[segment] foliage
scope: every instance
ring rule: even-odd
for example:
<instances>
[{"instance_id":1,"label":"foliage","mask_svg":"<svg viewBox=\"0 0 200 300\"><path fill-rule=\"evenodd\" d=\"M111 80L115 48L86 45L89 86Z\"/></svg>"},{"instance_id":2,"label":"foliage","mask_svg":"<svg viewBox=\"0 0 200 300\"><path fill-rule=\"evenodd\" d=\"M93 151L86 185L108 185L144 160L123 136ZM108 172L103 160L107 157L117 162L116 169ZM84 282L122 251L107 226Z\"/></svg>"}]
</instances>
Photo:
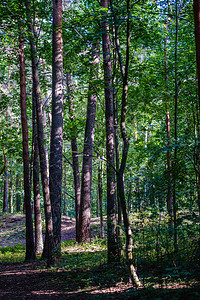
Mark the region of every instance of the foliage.
<instances>
[{"instance_id":1,"label":"foliage","mask_svg":"<svg viewBox=\"0 0 200 300\"><path fill-rule=\"evenodd\" d=\"M1 263L10 262L20 262L24 261L25 251L25 246L23 246L20 244L15 244L17 245L13 246L0 247L0 259Z\"/></svg>"}]
</instances>

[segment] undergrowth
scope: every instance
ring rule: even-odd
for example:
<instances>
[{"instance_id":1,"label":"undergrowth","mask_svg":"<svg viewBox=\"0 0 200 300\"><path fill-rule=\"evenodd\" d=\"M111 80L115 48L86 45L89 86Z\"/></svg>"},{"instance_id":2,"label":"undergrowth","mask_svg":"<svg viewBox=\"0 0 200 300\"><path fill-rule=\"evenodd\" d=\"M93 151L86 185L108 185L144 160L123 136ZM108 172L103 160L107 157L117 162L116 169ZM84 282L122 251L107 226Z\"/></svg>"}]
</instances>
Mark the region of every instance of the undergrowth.
<instances>
[{"instance_id":1,"label":"undergrowth","mask_svg":"<svg viewBox=\"0 0 200 300\"><path fill-rule=\"evenodd\" d=\"M181 212L178 216L178 252L174 252L173 235L173 228L170 229L168 219L164 213L159 214L153 211L131 215L131 221L133 232L134 247L133 249L134 263L141 281L150 294L154 290L175 289L180 289L192 287L196 293L192 296L194 300L196 296L200 298L199 285L200 272L199 267L198 236L198 223L196 218L187 212ZM63 290L70 292L75 290L82 291L95 288L102 289L122 287L126 288L130 287L128 270L125 262L125 258L118 264L111 266L107 264L107 246L106 239L98 239L97 237L90 243L79 244L73 240L62 242L62 256L55 267L48 268L52 284L59 284ZM14 246L0 247L0 263L13 262L23 262L25 255L25 247L20 244ZM47 265L41 263L38 267L44 269ZM143 299L147 299L146 295L143 291ZM123 243L125 246L125 237L122 237ZM160 295L154 298L159 299ZM132 297L130 292L130 299Z\"/></svg>"},{"instance_id":2,"label":"undergrowth","mask_svg":"<svg viewBox=\"0 0 200 300\"><path fill-rule=\"evenodd\" d=\"M12 262L22 262L24 261L25 253L25 246L24 246L20 244L17 244L13 246L0 247L0 261L1 263Z\"/></svg>"}]
</instances>

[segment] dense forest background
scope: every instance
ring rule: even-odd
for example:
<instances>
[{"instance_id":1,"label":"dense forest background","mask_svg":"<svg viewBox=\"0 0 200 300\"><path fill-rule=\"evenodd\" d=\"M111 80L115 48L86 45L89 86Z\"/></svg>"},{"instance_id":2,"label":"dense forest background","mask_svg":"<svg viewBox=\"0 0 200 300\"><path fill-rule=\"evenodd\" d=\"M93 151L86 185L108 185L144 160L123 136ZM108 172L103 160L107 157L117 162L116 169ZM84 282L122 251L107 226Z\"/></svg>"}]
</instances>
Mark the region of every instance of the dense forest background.
<instances>
[{"instance_id":1,"label":"dense forest background","mask_svg":"<svg viewBox=\"0 0 200 300\"><path fill-rule=\"evenodd\" d=\"M42 175L41 155L40 162L41 175L33 172L36 167L35 154L37 148L35 138L41 129L35 129L42 119L43 137L43 149L46 156L47 171L50 167L50 187L52 178L60 178L52 169L56 169L60 160L53 162L53 156L59 152L62 157L61 175L61 195L54 194L54 199L58 199L58 203L51 202L53 213L53 224L59 219L58 207L61 214L77 219L77 242L91 241L90 231L85 227L90 226L90 217L100 217L100 227L96 234L99 239L108 236L108 261L114 261L112 256L120 255L111 246L113 242L112 232L116 233L119 249L131 247L126 254L130 271L132 263L144 274L146 266L154 263L163 265L167 260L174 276L182 274L176 263L180 260L186 264L192 261L195 265L199 263L200 164L199 155L199 103L197 65L198 48L195 47L194 7L192 1L181 0L171 1L104 1L84 0L80 1L66 0L62 2L62 24L56 24L52 30L53 16L53 2L48 0L28 1L7 0L0 3L0 172L0 210L5 213L22 213L28 210L24 202L24 178L22 136L20 98L22 99L20 62L19 58L22 44L25 60L26 106L29 156L31 203L33 208L35 203L34 178L38 174L40 183L39 189L41 214L48 221ZM56 96L57 90L62 90L63 104L63 113L59 117L63 126L62 153L53 143L52 131L57 121L53 121L55 114ZM57 50L52 38L52 33L61 31L62 27L63 48L62 53L62 84L60 88L56 85L59 80L54 78L57 70L52 59ZM38 71L41 95L40 104L42 111L41 120L36 112L40 107L36 100L34 74L34 54ZM113 156L109 158L108 141L108 113L113 116ZM108 111L107 93L109 80L112 97L113 110ZM134 266L132 281L141 286ZM77 202L77 175L79 179L79 194L81 202ZM111 68L109 76L104 64L109 60ZM88 186L83 174L90 174L91 182ZM60 245L59 232L52 248ZM109 199L108 191L115 196L113 204ZM108 187L112 178L115 187ZM104 46L109 44L109 53ZM90 195L84 198L84 191ZM39 143L40 156L42 147ZM133 252L133 258L128 255ZM108 38L105 45L106 33ZM103 221L107 220L107 227Z\"/></svg>"}]
</instances>

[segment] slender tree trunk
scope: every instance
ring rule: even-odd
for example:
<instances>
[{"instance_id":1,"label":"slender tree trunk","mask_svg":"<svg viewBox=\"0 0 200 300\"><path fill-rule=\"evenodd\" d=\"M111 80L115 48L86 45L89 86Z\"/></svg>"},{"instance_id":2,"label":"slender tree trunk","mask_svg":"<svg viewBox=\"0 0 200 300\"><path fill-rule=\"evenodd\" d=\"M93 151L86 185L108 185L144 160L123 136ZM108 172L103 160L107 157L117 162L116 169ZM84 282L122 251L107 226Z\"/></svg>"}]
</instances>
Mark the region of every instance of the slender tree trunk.
<instances>
[{"instance_id":1,"label":"slender tree trunk","mask_svg":"<svg viewBox=\"0 0 200 300\"><path fill-rule=\"evenodd\" d=\"M166 86L167 102L166 106L167 106L166 116L166 120L167 140L167 146L170 147L171 147L171 135L170 120L170 116L168 100L169 91L168 88L168 54L167 45L168 47L167 41L168 25L169 21L169 17L167 17L166 26L165 48L165 80ZM170 226L172 226L173 213L173 209L172 190L172 169L171 156L171 152L168 148L167 153L167 170L168 180L167 199L167 208L170 219ZM169 4L168 2L168 6L169 8Z\"/></svg>"},{"instance_id":2,"label":"slender tree trunk","mask_svg":"<svg viewBox=\"0 0 200 300\"><path fill-rule=\"evenodd\" d=\"M5 163L4 166L1 172L1 175L4 171L4 188L3 205L3 212L8 212L8 172L6 167L7 165L7 163L5 153L3 148L3 151ZM9 106L6 111L6 136L9 137L8 130L10 126L9 125ZM11 65L9 65L8 68L7 85L8 90L10 86L10 71Z\"/></svg>"},{"instance_id":3,"label":"slender tree trunk","mask_svg":"<svg viewBox=\"0 0 200 300\"><path fill-rule=\"evenodd\" d=\"M99 217L99 191L97 186L97 198L96 203L97 207L96 210L96 215L98 219ZM99 171L99 167L98 170ZM97 173L99 174L99 172Z\"/></svg>"},{"instance_id":4,"label":"slender tree trunk","mask_svg":"<svg viewBox=\"0 0 200 300\"><path fill-rule=\"evenodd\" d=\"M8 211L8 178L7 171L5 168L5 173L4 177L5 175L4 182L4 186L3 201L3 212L7 213Z\"/></svg>"},{"instance_id":5,"label":"slender tree trunk","mask_svg":"<svg viewBox=\"0 0 200 300\"><path fill-rule=\"evenodd\" d=\"M91 210L91 195L92 173L93 147L94 139L95 122L96 110L96 103L97 97L95 91L94 84L94 80L97 79L97 75L99 59L99 52L96 46L93 46L93 68L91 68L91 78L89 86L89 91L87 109L87 115L86 122L84 143L82 172L81 189L80 208L79 217L78 238L78 242L90 242L91 238L90 226Z\"/></svg>"},{"instance_id":6,"label":"slender tree trunk","mask_svg":"<svg viewBox=\"0 0 200 300\"><path fill-rule=\"evenodd\" d=\"M75 200L75 204L76 224L76 239L78 242L78 225L79 220L80 200L81 191L80 182L80 177L79 168L78 153L77 140L76 138L75 129L73 125L74 117L75 119L74 113L72 92L71 76L68 72L67 74L67 85L68 95L69 109L70 119L72 123L72 127L73 127L71 134L71 141L72 159L72 163L74 182Z\"/></svg>"},{"instance_id":7,"label":"slender tree trunk","mask_svg":"<svg viewBox=\"0 0 200 300\"><path fill-rule=\"evenodd\" d=\"M10 209L10 213L13 213L14 212L13 199L13 180L12 171L10 174L9 192L9 199L10 199L9 203Z\"/></svg>"},{"instance_id":8,"label":"slender tree trunk","mask_svg":"<svg viewBox=\"0 0 200 300\"><path fill-rule=\"evenodd\" d=\"M36 254L38 254L43 251L43 246L42 225L41 211L40 198L40 194L39 173L39 152L38 148L37 127L36 108L36 104L34 94L33 96L33 102L32 106L33 114L32 118L33 120L33 183L34 203L34 210L35 230L35 248Z\"/></svg>"},{"instance_id":9,"label":"slender tree trunk","mask_svg":"<svg viewBox=\"0 0 200 300\"><path fill-rule=\"evenodd\" d=\"M172 173L171 152L170 150L167 150L167 167L168 181L167 198L167 207L168 213L170 217L171 221L170 222L171 225L172 221L171 223L173 216L173 209L172 192ZM168 140L167 145L169 147L171 147L171 137L170 120L170 114L168 110L166 113L166 118L167 136Z\"/></svg>"},{"instance_id":10,"label":"slender tree trunk","mask_svg":"<svg viewBox=\"0 0 200 300\"><path fill-rule=\"evenodd\" d=\"M62 194L63 202L63 215L67 216L66 215L66 193L67 185L66 170L66 165L67 164L63 163L63 174L64 172L63 177L63 188L64 190Z\"/></svg>"},{"instance_id":11,"label":"slender tree trunk","mask_svg":"<svg viewBox=\"0 0 200 300\"><path fill-rule=\"evenodd\" d=\"M48 129L47 124L47 116L46 111L44 105L43 106L43 120L44 136L44 143L46 155L47 169L48 174L47 172L48 180L49 178L49 166L48 151L48 146L47 133ZM50 125L50 130L51 128L51 123Z\"/></svg>"},{"instance_id":12,"label":"slender tree trunk","mask_svg":"<svg viewBox=\"0 0 200 300\"><path fill-rule=\"evenodd\" d=\"M80 180L79 167L78 156L78 152L77 141L75 136L73 136L71 142L72 155L73 167L74 186L75 194L75 205L76 223L76 239L78 242L78 226L79 220L80 202L80 197L81 193Z\"/></svg>"},{"instance_id":13,"label":"slender tree trunk","mask_svg":"<svg viewBox=\"0 0 200 300\"><path fill-rule=\"evenodd\" d=\"M116 222L116 203L115 180L115 171L114 166L115 166L114 143L114 109L113 98L112 75L111 57L110 40L108 17L106 11L102 17L102 28L103 32L102 35L103 57L104 79L105 87L104 91L105 93L105 102L106 110L105 108L106 128L106 147L107 169L107 229L108 251L108 263L119 261L119 253L117 237ZM101 6L104 8L108 8L108 0L101 0Z\"/></svg>"},{"instance_id":14,"label":"slender tree trunk","mask_svg":"<svg viewBox=\"0 0 200 300\"><path fill-rule=\"evenodd\" d=\"M119 171L120 160L119 159L119 130L118 111L118 101L115 89L115 82L116 78L113 76L113 88L114 87L113 91L114 111L114 126L115 132L114 130L115 136L115 156L116 166L116 170ZM120 200L119 193L119 188L120 188L118 184L119 182L117 180L117 194L116 192L117 198L117 203L118 207L117 211L118 217L117 221L118 223L117 230L117 234L118 238L117 238L119 246L120 256L121 257L123 257L122 240L122 213ZM117 68L117 55L115 37L115 26L113 26L113 43L115 47L113 51L113 74L114 75L115 75Z\"/></svg>"},{"instance_id":15,"label":"slender tree trunk","mask_svg":"<svg viewBox=\"0 0 200 300\"><path fill-rule=\"evenodd\" d=\"M200 138L199 133L199 126L200 106L200 2L197 0L193 0L194 21L195 32L195 36L196 56L196 67L197 71L198 91L198 100L197 119L197 128L198 136L197 134L196 160L197 170L196 168L197 188L197 201L199 212L199 216L200 214L200 149L199 142ZM199 253L200 251L200 237L199 238ZM200 231L199 234L200 235Z\"/></svg>"},{"instance_id":16,"label":"slender tree trunk","mask_svg":"<svg viewBox=\"0 0 200 300\"><path fill-rule=\"evenodd\" d=\"M43 248L43 244L42 227L41 207L40 204L40 195L39 176L39 170L38 151L38 145L39 144L35 143L35 148L33 164L33 182L34 202L34 206L35 226L35 248L36 254L38 254L42 252Z\"/></svg>"},{"instance_id":17,"label":"slender tree trunk","mask_svg":"<svg viewBox=\"0 0 200 300\"><path fill-rule=\"evenodd\" d=\"M178 243L177 224L177 210L176 191L176 178L178 170L177 169L177 145L178 135L177 128L177 124L178 118L177 120L178 114L178 84L177 71L177 67L178 59L177 61L178 43L178 6L177 1L179 0L176 0L175 6L176 8L176 22L175 41L175 113L174 117L175 131L175 144L176 144L174 152L174 161L173 188L173 212L174 232L174 251L177 252L178 252Z\"/></svg>"},{"instance_id":18,"label":"slender tree trunk","mask_svg":"<svg viewBox=\"0 0 200 300\"><path fill-rule=\"evenodd\" d=\"M52 123L51 132L50 153L49 174L50 192L50 196L52 208L54 239L55 247L59 254L61 251L61 206L62 184L62 159L63 137L63 53L62 30L62 0L53 0L53 36L52 47L53 45L52 54Z\"/></svg>"},{"instance_id":19,"label":"slender tree trunk","mask_svg":"<svg viewBox=\"0 0 200 300\"><path fill-rule=\"evenodd\" d=\"M104 237L104 233L103 218L103 162L100 158L100 155L99 157L98 174L98 197L99 207L100 223L100 238L102 238Z\"/></svg>"},{"instance_id":20,"label":"slender tree trunk","mask_svg":"<svg viewBox=\"0 0 200 300\"><path fill-rule=\"evenodd\" d=\"M39 155L40 157L40 165L42 185L44 202L45 217L46 225L45 241L44 246L42 257L48 259L48 265L55 263L55 259L53 256L54 247L53 232L53 226L51 206L50 198L49 185L49 181L48 174L46 156L46 151L44 141L43 118L43 113L41 95L39 80L38 66L37 51L36 44L34 38L35 35L31 17L31 9L30 0L26 0L26 4L28 19L28 25L30 33L29 39L30 37L31 54L32 66L33 88L34 95L36 102L37 126Z\"/></svg>"},{"instance_id":21,"label":"slender tree trunk","mask_svg":"<svg viewBox=\"0 0 200 300\"><path fill-rule=\"evenodd\" d=\"M122 210L124 224L126 237L126 257L129 269L131 279L133 284L136 284L137 286L141 286L141 284L133 264L133 244L132 233L129 220L128 215L126 204L125 192L124 183L124 173L126 165L128 154L129 144L129 140L126 131L126 118L127 108L128 86L128 80L129 58L130 36L130 2L131 1L127 0L127 17L126 40L126 55L125 68L123 65L123 61L120 50L119 40L118 35L117 28L115 25L115 38L116 42L121 73L123 81L123 86L121 108L121 117L120 126L121 134L123 141L123 145L122 156L120 166L117 172L117 181L118 185L120 202ZM113 4L111 0L111 8L113 12Z\"/></svg>"},{"instance_id":22,"label":"slender tree trunk","mask_svg":"<svg viewBox=\"0 0 200 300\"><path fill-rule=\"evenodd\" d=\"M30 179L29 160L28 137L28 127L27 123L26 104L26 92L25 69L24 46L23 39L21 35L21 29L19 29L20 33L19 34L19 54L20 76L20 92L21 114L22 131L23 139L23 155L24 177L24 190L25 200L26 222L26 260L33 260L36 258L34 245L33 228L32 212L31 203L31 192Z\"/></svg>"},{"instance_id":23,"label":"slender tree trunk","mask_svg":"<svg viewBox=\"0 0 200 300\"><path fill-rule=\"evenodd\" d=\"M21 208L21 203L20 188L20 177L18 173L16 176L16 211L19 212L20 212Z\"/></svg>"},{"instance_id":24,"label":"slender tree trunk","mask_svg":"<svg viewBox=\"0 0 200 300\"><path fill-rule=\"evenodd\" d=\"M193 108L193 112L194 130L194 138L195 142L194 153L194 164L196 179L197 196L197 200L198 208L199 208L200 192L200 180L199 163L199 152L198 139L199 133L198 110L198 104L197 107L196 107ZM200 247L200 239L199 241L199 249ZM195 112L195 108L196 108L197 108L196 110ZM199 209L199 213L200 213L200 209ZM192 200L192 195L191 198Z\"/></svg>"},{"instance_id":25,"label":"slender tree trunk","mask_svg":"<svg viewBox=\"0 0 200 300\"><path fill-rule=\"evenodd\" d=\"M197 0L193 0L193 5L194 17L195 35L196 54L196 65L197 71L198 89L198 93L199 103L198 108L200 111L200 2Z\"/></svg>"}]
</instances>

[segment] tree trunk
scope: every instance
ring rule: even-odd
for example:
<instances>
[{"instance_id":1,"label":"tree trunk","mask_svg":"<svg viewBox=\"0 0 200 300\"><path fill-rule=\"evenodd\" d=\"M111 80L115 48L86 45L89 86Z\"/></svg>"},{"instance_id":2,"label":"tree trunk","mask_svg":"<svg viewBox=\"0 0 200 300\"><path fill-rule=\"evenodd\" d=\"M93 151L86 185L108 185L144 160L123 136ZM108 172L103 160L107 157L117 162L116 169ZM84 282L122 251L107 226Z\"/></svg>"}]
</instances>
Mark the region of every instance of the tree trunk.
<instances>
[{"instance_id":1,"label":"tree trunk","mask_svg":"<svg viewBox=\"0 0 200 300\"><path fill-rule=\"evenodd\" d=\"M20 188L20 177L18 173L16 176L16 193L15 191L16 197L16 211L19 212L20 212L21 208L21 203Z\"/></svg>"},{"instance_id":2,"label":"tree trunk","mask_svg":"<svg viewBox=\"0 0 200 300\"><path fill-rule=\"evenodd\" d=\"M4 182L4 186L3 201L3 212L7 213L8 211L8 180L7 171L5 168L5 173L4 177L5 176Z\"/></svg>"},{"instance_id":3,"label":"tree trunk","mask_svg":"<svg viewBox=\"0 0 200 300\"><path fill-rule=\"evenodd\" d=\"M32 212L31 203L31 192L30 179L29 160L28 137L28 127L27 123L26 104L26 92L25 69L24 46L24 42L21 33L22 29L19 29L19 55L20 77L20 93L21 115L22 130L23 142L23 156L24 178L24 190L25 200L26 222L26 260L33 260L36 258L34 245L33 228Z\"/></svg>"},{"instance_id":4,"label":"tree trunk","mask_svg":"<svg viewBox=\"0 0 200 300\"><path fill-rule=\"evenodd\" d=\"M177 128L178 108L178 84L177 71L177 67L178 59L177 61L178 43L178 7L177 0L176 1L175 5L176 9L175 15L176 19L176 23L175 38L175 85L175 112L174 116L175 136L175 141L174 160L174 164L173 183L173 212L174 232L174 251L178 253L178 242L177 223L177 210L176 191L176 179L178 170L177 169L177 147L178 135Z\"/></svg>"},{"instance_id":5,"label":"tree trunk","mask_svg":"<svg viewBox=\"0 0 200 300\"><path fill-rule=\"evenodd\" d=\"M171 155L171 151L169 150L167 150L167 169L168 181L167 198L167 207L168 213L170 217L170 219L171 221L172 220L173 216L173 209L172 192L172 170ZM170 129L170 115L168 110L166 114L166 118L167 136L168 140L167 145L169 147L171 147L171 139L170 134L171 130ZM171 224L172 222L170 221L170 222Z\"/></svg>"},{"instance_id":6,"label":"tree trunk","mask_svg":"<svg viewBox=\"0 0 200 300\"><path fill-rule=\"evenodd\" d=\"M33 122L33 183L34 203L34 210L35 230L35 248L36 254L38 254L43 251L43 246L42 225L41 211L40 200L40 194L39 173L39 162L38 158L39 154L38 149L37 126L36 109L36 107L35 98L33 94L33 101L32 108L33 112L32 116Z\"/></svg>"},{"instance_id":7,"label":"tree trunk","mask_svg":"<svg viewBox=\"0 0 200 300\"><path fill-rule=\"evenodd\" d=\"M196 162L197 168L196 172L197 182L197 201L199 212L199 216L200 214L200 158L199 133L199 121L198 121L200 114L200 2L197 0L193 0L194 21L195 31L195 35L196 55L196 67L197 71L198 91L198 102L197 119L198 125L197 123L198 133L197 139ZM200 251L200 237L199 239L199 253Z\"/></svg>"},{"instance_id":8,"label":"tree trunk","mask_svg":"<svg viewBox=\"0 0 200 300\"><path fill-rule=\"evenodd\" d=\"M133 247L132 232L130 226L126 204L125 192L124 185L124 173L126 165L128 154L129 144L129 140L126 131L126 118L127 108L128 86L128 81L129 59L130 35L130 19L129 21L130 13L130 2L131 1L127 0L127 17L126 40L126 55L125 68L123 65L123 60L121 56L117 27L116 28L117 23L115 21L115 38L116 42L121 73L123 84L122 98L121 107L121 117L120 126L121 134L123 141L123 145L122 156L120 166L118 171L117 169L117 181L118 185L120 202L122 210L124 224L126 237L126 256L130 274L131 279L133 284L136 284L137 286L141 286L141 284L133 264L133 253L132 255ZM113 6L111 0L111 8L113 12Z\"/></svg>"},{"instance_id":9,"label":"tree trunk","mask_svg":"<svg viewBox=\"0 0 200 300\"><path fill-rule=\"evenodd\" d=\"M197 0L193 0L193 4L194 20L195 32L195 36L196 54L196 65L197 71L198 89L199 107L198 107L200 111L200 2Z\"/></svg>"},{"instance_id":10,"label":"tree trunk","mask_svg":"<svg viewBox=\"0 0 200 300\"><path fill-rule=\"evenodd\" d=\"M8 187L7 171L6 166L7 166L7 162L5 154L4 149L1 150L3 150L4 160L4 165L2 169L1 170L0 175L4 173L4 186L3 201L3 212L8 212L8 194L7 189L8 191L7 185Z\"/></svg>"},{"instance_id":11,"label":"tree trunk","mask_svg":"<svg viewBox=\"0 0 200 300\"><path fill-rule=\"evenodd\" d=\"M114 126L115 132L114 130L115 138L115 156L116 166L116 170L119 171L119 166L120 162L119 157L119 130L118 111L118 101L116 92L114 87L113 92L114 112ZM118 216L117 220L118 224L117 229L117 237L119 248L120 257L123 257L122 238L122 213L120 199L119 193L119 189L118 180L117 183L117 194L116 192L117 198L117 212ZM117 55L116 51L115 34L115 26L113 26L113 44L115 45L115 49L113 51L113 74L115 74L117 69ZM115 88L115 77L113 77L113 85Z\"/></svg>"},{"instance_id":12,"label":"tree trunk","mask_svg":"<svg viewBox=\"0 0 200 300\"><path fill-rule=\"evenodd\" d=\"M93 149L94 137L95 124L96 108L96 103L97 97L94 86L95 86L94 80L97 79L97 74L99 59L99 55L97 47L93 46L93 68L91 68L91 77L89 87L89 91L87 109L87 115L86 122L84 143L82 172L81 189L80 207L79 216L78 238L78 242L90 242L91 238L90 226L91 208L91 194L92 172Z\"/></svg>"},{"instance_id":13,"label":"tree trunk","mask_svg":"<svg viewBox=\"0 0 200 300\"><path fill-rule=\"evenodd\" d=\"M9 192L9 199L10 199L9 203L10 209L10 213L13 213L14 212L13 197L13 180L12 171L10 174Z\"/></svg>"},{"instance_id":14,"label":"tree trunk","mask_svg":"<svg viewBox=\"0 0 200 300\"><path fill-rule=\"evenodd\" d=\"M67 163L63 162L63 185L62 192L63 206L62 204L63 211L63 215L66 216L66 195L67 185L66 170L66 164Z\"/></svg>"},{"instance_id":15,"label":"tree trunk","mask_svg":"<svg viewBox=\"0 0 200 300\"><path fill-rule=\"evenodd\" d=\"M73 121L75 117L74 115L73 100L72 95L71 76L68 72L67 74L67 87L68 95L69 109L70 119L72 123L71 141L72 159L72 163L74 182L75 200L75 204L76 224L76 239L78 242L78 225L79 219L80 201L81 190L80 185L80 175L79 171L78 152L77 141L75 131L75 129L73 125Z\"/></svg>"},{"instance_id":16,"label":"tree trunk","mask_svg":"<svg viewBox=\"0 0 200 300\"><path fill-rule=\"evenodd\" d=\"M49 188L49 182L47 166L46 155L46 151L44 141L43 119L43 115L41 95L39 80L38 66L37 51L36 44L34 38L35 35L31 17L31 9L30 0L26 0L26 4L28 19L28 25L30 32L30 37L31 54L32 66L33 88L34 95L36 102L37 126L39 155L40 157L40 165L42 185L44 202L45 217L46 225L45 241L44 246L42 257L48 259L48 265L55 263L55 259L53 256L54 247L53 232L53 226L51 206Z\"/></svg>"},{"instance_id":17,"label":"tree trunk","mask_svg":"<svg viewBox=\"0 0 200 300\"><path fill-rule=\"evenodd\" d=\"M115 81L116 79L113 75L113 95L114 111L114 115L115 143L115 156L116 166L116 170L119 171L119 162L120 164L119 157L119 131L118 102L117 95L115 89ZM117 237L119 248L120 257L123 257L122 238L122 212L119 193L119 188L118 179L117 182L117 194L116 192L117 198L117 216L118 214L117 223ZM115 26L113 26L113 43L115 47L113 51L113 74L115 74L117 69L117 53L116 49L115 32Z\"/></svg>"},{"instance_id":18,"label":"tree trunk","mask_svg":"<svg viewBox=\"0 0 200 300\"><path fill-rule=\"evenodd\" d=\"M53 0L53 29L52 70L52 123L51 132L50 153L49 174L50 192L50 196L52 208L53 225L54 235L54 241L56 250L60 253L61 251L61 206L62 184L62 158L63 136L63 53L62 30L62 0Z\"/></svg>"},{"instance_id":19,"label":"tree trunk","mask_svg":"<svg viewBox=\"0 0 200 300\"><path fill-rule=\"evenodd\" d=\"M170 146L171 148L171 135L170 120L170 116L168 100L169 95L168 84L168 54L167 45L168 47L167 41L168 25L169 21L169 17L167 17L166 24L166 28L165 47L165 74L166 92L167 96L166 98L167 102L166 105L167 109L166 114L166 120L167 140L167 145L169 149ZM168 149L167 152L167 173L168 179L167 198L167 208L170 219L170 226L172 226L173 213L173 209L172 190L172 170L171 155L171 151ZM168 9L169 7L169 2L168 4Z\"/></svg>"},{"instance_id":20,"label":"tree trunk","mask_svg":"<svg viewBox=\"0 0 200 300\"><path fill-rule=\"evenodd\" d=\"M115 171L114 166L115 166L114 143L114 115L113 98L112 75L111 57L110 40L108 17L106 11L102 17L102 28L103 32L102 35L103 57L104 79L105 87L104 91L105 95L105 103L106 133L106 147L107 169L107 229L108 251L108 263L119 261L119 255L117 238L116 221L116 204L115 181ZM108 0L101 0L101 6L104 8L108 8Z\"/></svg>"},{"instance_id":21,"label":"tree trunk","mask_svg":"<svg viewBox=\"0 0 200 300\"><path fill-rule=\"evenodd\" d=\"M100 158L100 155L99 157L98 174L98 199L99 207L100 223L100 238L104 238L104 234L103 217L103 162Z\"/></svg>"}]
</instances>

